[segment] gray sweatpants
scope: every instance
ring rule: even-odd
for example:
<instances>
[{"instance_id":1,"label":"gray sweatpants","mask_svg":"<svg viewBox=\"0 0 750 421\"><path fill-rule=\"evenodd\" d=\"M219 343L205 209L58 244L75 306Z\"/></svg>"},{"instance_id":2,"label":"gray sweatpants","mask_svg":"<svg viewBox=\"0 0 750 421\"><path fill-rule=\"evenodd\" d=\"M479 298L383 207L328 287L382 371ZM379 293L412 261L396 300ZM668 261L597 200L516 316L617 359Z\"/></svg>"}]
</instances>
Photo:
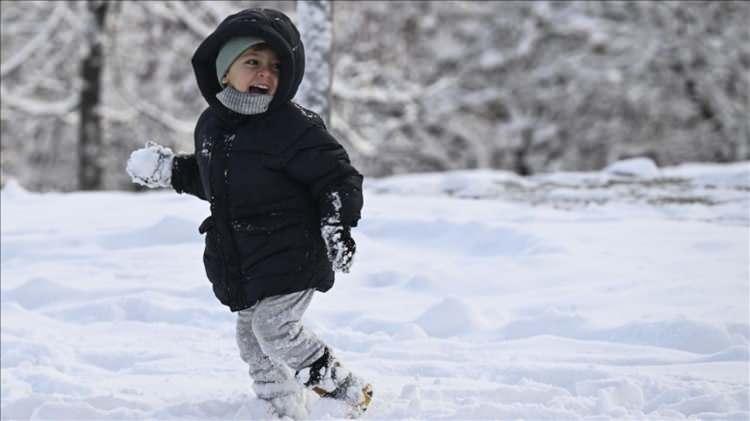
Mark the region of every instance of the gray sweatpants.
<instances>
[{"instance_id":1,"label":"gray sweatpants","mask_svg":"<svg viewBox=\"0 0 750 421\"><path fill-rule=\"evenodd\" d=\"M269 399L297 392L299 388L294 377L294 371L307 367L323 355L325 344L313 334L305 329L301 322L302 315L308 307L314 293L314 288L299 292L265 298L250 308L238 312L236 337L241 357L249 366L249 373L254 381L253 387L257 396L263 399Z\"/></svg>"}]
</instances>

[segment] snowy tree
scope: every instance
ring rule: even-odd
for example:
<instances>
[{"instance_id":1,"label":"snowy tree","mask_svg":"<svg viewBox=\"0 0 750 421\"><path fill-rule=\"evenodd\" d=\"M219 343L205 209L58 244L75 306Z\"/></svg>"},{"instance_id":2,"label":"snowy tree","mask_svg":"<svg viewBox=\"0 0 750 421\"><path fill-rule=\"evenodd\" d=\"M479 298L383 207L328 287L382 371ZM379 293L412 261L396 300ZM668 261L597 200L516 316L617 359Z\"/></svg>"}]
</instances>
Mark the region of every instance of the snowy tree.
<instances>
[{"instance_id":1,"label":"snowy tree","mask_svg":"<svg viewBox=\"0 0 750 421\"><path fill-rule=\"evenodd\" d=\"M648 156L662 166L687 161L725 162L750 159L750 4L740 1L642 2L606 1L465 2L461 1L337 2L335 15L332 2L234 1L0 2L0 112L2 143L2 177L17 177L27 188L68 190L84 187L83 174L93 173L91 186L134 189L122 167L130 151L153 139L177 151L191 151L193 124L206 105L195 84L190 58L200 41L226 16L250 6L282 9L299 25L307 50L307 71L296 100L326 116L332 131L345 145L356 165L367 175L474 168L502 168L526 175L546 171L597 169L622 158ZM98 101L85 93L96 89L84 76L85 63L92 65L99 44L103 61ZM85 126L101 130L98 147L82 147ZM90 9L106 4L106 17L99 26ZM88 161L92 169L78 172Z\"/></svg>"},{"instance_id":2,"label":"snowy tree","mask_svg":"<svg viewBox=\"0 0 750 421\"><path fill-rule=\"evenodd\" d=\"M86 52L86 44L81 37L80 10L72 10L81 4L32 2L0 2L2 58L0 66L0 127L2 142L2 174L4 178L9 175L19 178L28 187L35 189L53 186L62 189L77 188L77 127L80 116L77 112L81 98L80 59ZM68 169L63 173L59 172L62 167Z\"/></svg>"},{"instance_id":3,"label":"snowy tree","mask_svg":"<svg viewBox=\"0 0 750 421\"><path fill-rule=\"evenodd\" d=\"M749 96L750 79L750 6L743 2L538 2L454 2L340 3L336 17L337 36L347 40L348 49L339 51L334 84L334 127L346 131L361 165L371 174L487 167L509 169L523 174L560 169L597 169L617 159L638 155L650 156L662 165L688 161L730 161L750 158Z\"/></svg>"},{"instance_id":4,"label":"snowy tree","mask_svg":"<svg viewBox=\"0 0 750 421\"><path fill-rule=\"evenodd\" d=\"M290 13L288 2L199 1L35 2L0 2L2 45L1 83L2 177L13 176L33 190L93 188L135 188L124 170L124 164L130 152L148 140L156 140L176 150L191 151L192 133L197 116L207 106L196 85L190 59L197 45L226 16L248 7L272 7ZM107 19L98 21L90 9L106 7ZM95 80L101 80L98 90Z\"/></svg>"},{"instance_id":5,"label":"snowy tree","mask_svg":"<svg viewBox=\"0 0 750 421\"><path fill-rule=\"evenodd\" d=\"M297 101L302 105L316 112L330 125L332 72L333 46L333 2L326 0L299 0L297 4L297 24L301 34L306 54L306 71L297 96Z\"/></svg>"}]
</instances>

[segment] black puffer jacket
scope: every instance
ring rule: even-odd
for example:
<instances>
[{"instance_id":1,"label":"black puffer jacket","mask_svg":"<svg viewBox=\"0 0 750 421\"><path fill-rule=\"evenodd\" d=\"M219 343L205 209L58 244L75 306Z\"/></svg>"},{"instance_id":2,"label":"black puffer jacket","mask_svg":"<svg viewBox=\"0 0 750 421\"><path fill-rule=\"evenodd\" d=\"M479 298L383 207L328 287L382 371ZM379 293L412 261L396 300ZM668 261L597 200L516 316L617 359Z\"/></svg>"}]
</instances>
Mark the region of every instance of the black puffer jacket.
<instances>
[{"instance_id":1,"label":"black puffer jacket","mask_svg":"<svg viewBox=\"0 0 750 421\"><path fill-rule=\"evenodd\" d=\"M329 133L318 115L291 102L304 74L304 49L297 30L286 15L271 9L249 9L227 17L197 49L192 60L199 88L210 105L199 118L195 131L195 153L176 157L173 164L172 185L176 191L190 193L210 202L211 214L199 228L206 234L204 264L216 297L233 311L245 309L265 297L315 288L325 292L333 286L334 276L320 232L320 221L338 211L343 225L356 226L362 206L362 176L351 164L347 153ZM223 106L214 96L222 89L215 75L215 59L223 43L235 36L257 36L263 38L276 50L281 62L278 88L267 112L249 116L236 113ZM330 199L333 192L340 197L342 206L337 211Z\"/></svg>"}]
</instances>

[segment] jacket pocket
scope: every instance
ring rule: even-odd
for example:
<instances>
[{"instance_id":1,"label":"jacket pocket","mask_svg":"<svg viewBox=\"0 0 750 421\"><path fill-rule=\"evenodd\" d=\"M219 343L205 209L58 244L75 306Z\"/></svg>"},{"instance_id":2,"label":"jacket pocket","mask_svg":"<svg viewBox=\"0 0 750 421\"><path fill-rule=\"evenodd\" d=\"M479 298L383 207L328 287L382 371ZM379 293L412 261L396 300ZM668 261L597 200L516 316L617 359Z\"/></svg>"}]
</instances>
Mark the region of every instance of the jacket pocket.
<instances>
[{"instance_id":1,"label":"jacket pocket","mask_svg":"<svg viewBox=\"0 0 750 421\"><path fill-rule=\"evenodd\" d=\"M305 224L292 218L280 218L276 220L265 219L262 223L245 220L236 222L233 227L240 257L242 271L245 276L251 278L298 274L308 267L313 251L310 233Z\"/></svg>"},{"instance_id":2,"label":"jacket pocket","mask_svg":"<svg viewBox=\"0 0 750 421\"><path fill-rule=\"evenodd\" d=\"M204 234L213 229L214 227L214 220L212 216L208 216L200 225L198 230L200 234Z\"/></svg>"}]
</instances>

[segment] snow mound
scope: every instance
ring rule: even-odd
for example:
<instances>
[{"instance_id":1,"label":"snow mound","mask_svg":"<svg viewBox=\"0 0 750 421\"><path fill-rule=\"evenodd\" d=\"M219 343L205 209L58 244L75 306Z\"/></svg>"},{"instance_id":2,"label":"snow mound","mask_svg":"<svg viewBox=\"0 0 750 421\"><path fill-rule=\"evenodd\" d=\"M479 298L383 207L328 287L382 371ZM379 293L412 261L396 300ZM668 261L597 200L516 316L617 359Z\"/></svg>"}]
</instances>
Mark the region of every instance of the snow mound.
<instances>
[{"instance_id":1,"label":"snow mound","mask_svg":"<svg viewBox=\"0 0 750 421\"><path fill-rule=\"evenodd\" d=\"M726 349L695 360L697 362L710 362L733 361L750 361L750 346L746 344L729 347Z\"/></svg>"},{"instance_id":2,"label":"snow mound","mask_svg":"<svg viewBox=\"0 0 750 421\"><path fill-rule=\"evenodd\" d=\"M658 176L660 172L658 167L653 160L646 158L633 158L615 162L607 166L604 170L605 173L622 176L637 177L642 177L646 178Z\"/></svg>"},{"instance_id":3,"label":"snow mound","mask_svg":"<svg viewBox=\"0 0 750 421\"><path fill-rule=\"evenodd\" d=\"M690 163L662 169L663 175L667 177L680 178L690 180L692 184L700 186L748 190L750 190L750 163L746 162L728 164L721 165L713 164L704 164Z\"/></svg>"},{"instance_id":4,"label":"snow mound","mask_svg":"<svg viewBox=\"0 0 750 421\"><path fill-rule=\"evenodd\" d=\"M624 343L650 345L687 351L702 354L715 353L726 349L733 345L733 340L725 328L706 322L683 319L665 320L651 322L645 322L641 321L629 323L620 327L600 332L594 336Z\"/></svg>"},{"instance_id":5,"label":"snow mound","mask_svg":"<svg viewBox=\"0 0 750 421\"><path fill-rule=\"evenodd\" d=\"M426 332L432 336L445 338L460 335L468 334L480 330L483 325L483 321L471 306L465 302L457 298L450 297L445 299L426 310L422 315L417 318L416 323Z\"/></svg>"},{"instance_id":6,"label":"snow mound","mask_svg":"<svg viewBox=\"0 0 750 421\"><path fill-rule=\"evenodd\" d=\"M548 308L526 310L525 314L521 317L508 323L500 332L502 337L506 339L515 339L547 334L555 334L561 336L575 338L579 338L587 335L588 329L586 319L574 311L565 310L554 307L546 307Z\"/></svg>"},{"instance_id":7,"label":"snow mound","mask_svg":"<svg viewBox=\"0 0 750 421\"><path fill-rule=\"evenodd\" d=\"M359 228L367 235L391 243L400 248L427 248L462 253L472 256L489 258L499 256L526 256L558 252L562 249L559 245L546 241L516 226L488 226L480 222L457 223L440 219L436 220L426 220L390 219L383 218L373 221L363 221Z\"/></svg>"},{"instance_id":8,"label":"snow mound","mask_svg":"<svg viewBox=\"0 0 750 421\"><path fill-rule=\"evenodd\" d=\"M77 289L67 287L43 277L37 277L29 280L18 287L10 290L4 291L2 297L2 302L15 302L28 309L33 309L49 305L75 297L80 297L86 294Z\"/></svg>"},{"instance_id":9,"label":"snow mound","mask_svg":"<svg viewBox=\"0 0 750 421\"><path fill-rule=\"evenodd\" d=\"M640 386L631 380L623 378L616 378L614 379L607 379L587 380L576 383L575 387L577 396L592 396L597 398L597 405L602 413L611 413L615 412L625 414L634 411L641 411L645 405L644 393ZM624 408L624 411L617 411L619 407Z\"/></svg>"},{"instance_id":10,"label":"snow mound","mask_svg":"<svg viewBox=\"0 0 750 421\"><path fill-rule=\"evenodd\" d=\"M201 241L201 237L198 232L195 222L182 218L168 215L152 226L142 229L100 236L99 244L104 247L111 249L121 249L174 244L179 243Z\"/></svg>"},{"instance_id":11,"label":"snow mound","mask_svg":"<svg viewBox=\"0 0 750 421\"><path fill-rule=\"evenodd\" d=\"M163 323L179 325L192 325L203 326L232 320L231 315L214 308L204 307L202 303L197 303L191 300L154 292L139 292L110 297L70 303L50 309L46 312L57 319L79 324L110 322L122 322Z\"/></svg>"},{"instance_id":12,"label":"snow mound","mask_svg":"<svg viewBox=\"0 0 750 421\"><path fill-rule=\"evenodd\" d=\"M0 192L2 200L11 200L25 198L30 197L32 194L21 186L17 179L13 178L8 178L6 181L4 186Z\"/></svg>"},{"instance_id":13,"label":"snow mound","mask_svg":"<svg viewBox=\"0 0 750 421\"><path fill-rule=\"evenodd\" d=\"M501 170L460 170L451 172L397 175L379 179L365 179L365 187L376 193L387 194L418 195L447 195L470 199L496 198L505 191L531 187L534 184L527 179L510 172Z\"/></svg>"},{"instance_id":14,"label":"snow mound","mask_svg":"<svg viewBox=\"0 0 750 421\"><path fill-rule=\"evenodd\" d=\"M526 338L541 335L555 335L569 338L612 342L635 345L645 345L680 350L700 354L718 353L714 358L726 358L737 355L738 350L728 354L720 353L737 344L724 326L695 320L683 319L648 321L635 321L618 326L597 329L590 320L576 312L550 307L536 312L530 311L522 317L511 321L499 331L502 338L509 339Z\"/></svg>"}]
</instances>

